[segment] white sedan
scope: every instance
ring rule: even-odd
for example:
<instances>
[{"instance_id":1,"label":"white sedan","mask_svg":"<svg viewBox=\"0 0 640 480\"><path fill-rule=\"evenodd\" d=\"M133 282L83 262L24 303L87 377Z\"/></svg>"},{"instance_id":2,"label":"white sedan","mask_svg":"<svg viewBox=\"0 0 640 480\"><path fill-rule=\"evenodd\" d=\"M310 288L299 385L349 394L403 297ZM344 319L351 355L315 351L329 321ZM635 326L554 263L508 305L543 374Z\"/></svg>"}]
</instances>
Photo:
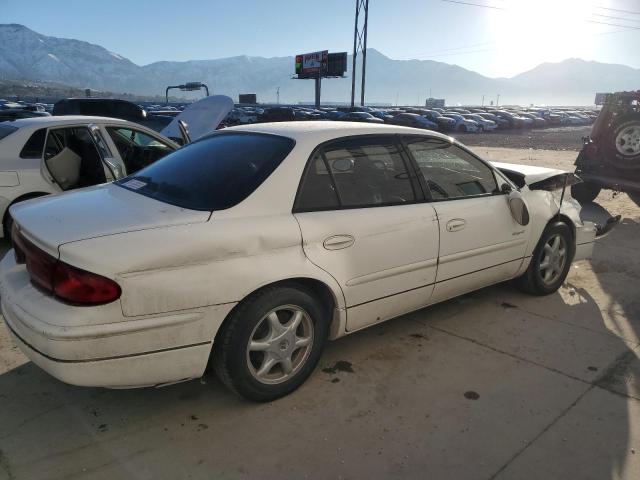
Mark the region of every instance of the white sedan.
<instances>
[{"instance_id":1,"label":"white sedan","mask_svg":"<svg viewBox=\"0 0 640 480\"><path fill-rule=\"evenodd\" d=\"M160 385L200 377L210 363L226 386L250 400L269 401L294 391L313 372L327 339L335 339L374 324L494 283L516 279L525 290L538 295L551 294L563 283L572 261L590 256L596 231L595 224L580 221L578 203L554 190L566 180L568 174L552 169L488 164L448 136L411 128L343 122L295 122L234 127L198 140L129 177L110 184L26 202L11 208L15 221L12 234L15 247L0 263L0 289L4 318L16 343L32 361L65 383L119 388Z\"/></svg>"}]
</instances>

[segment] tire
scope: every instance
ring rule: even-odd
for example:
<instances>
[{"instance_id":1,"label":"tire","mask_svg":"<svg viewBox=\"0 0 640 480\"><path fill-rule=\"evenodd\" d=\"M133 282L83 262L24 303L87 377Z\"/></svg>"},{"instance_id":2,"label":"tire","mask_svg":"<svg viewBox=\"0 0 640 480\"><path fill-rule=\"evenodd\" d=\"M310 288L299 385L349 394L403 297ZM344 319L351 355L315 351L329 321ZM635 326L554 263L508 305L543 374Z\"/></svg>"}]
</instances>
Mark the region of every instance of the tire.
<instances>
[{"instance_id":1,"label":"tire","mask_svg":"<svg viewBox=\"0 0 640 480\"><path fill-rule=\"evenodd\" d=\"M13 223L13 219L9 212L7 210L3 224L3 229L4 239L10 243L11 245L12 241L11 238L11 234Z\"/></svg>"},{"instance_id":2,"label":"tire","mask_svg":"<svg viewBox=\"0 0 640 480\"><path fill-rule=\"evenodd\" d=\"M605 140L606 158L617 167L630 170L640 170L640 115L630 115L622 118L612 126L610 135Z\"/></svg>"},{"instance_id":3,"label":"tire","mask_svg":"<svg viewBox=\"0 0 640 480\"><path fill-rule=\"evenodd\" d=\"M267 402L286 396L301 386L314 370L321 356L328 335L329 314L311 291L292 283L263 289L251 295L237 306L225 323L215 342L212 363L218 378L237 395L256 402ZM299 314L301 319L293 331L293 319ZM297 343L306 339L308 344L296 348ZM290 373L286 373L286 358L289 358ZM268 368L268 360L274 363ZM255 349L250 348L251 343L255 345Z\"/></svg>"},{"instance_id":4,"label":"tire","mask_svg":"<svg viewBox=\"0 0 640 480\"><path fill-rule=\"evenodd\" d=\"M562 222L557 222L547 226L544 231L533 253L528 269L522 276L517 279L518 286L524 291L531 294L540 296L552 294L562 285L568 274L575 251L575 246L572 232L569 226ZM554 258L549 258L551 253L546 247L550 243L554 243L556 238L560 238L563 243L564 249L564 258L562 262L553 262ZM543 268L543 262L551 263L557 267L557 271L547 280L545 280L545 275L549 270ZM544 270L545 274L541 273Z\"/></svg>"},{"instance_id":5,"label":"tire","mask_svg":"<svg viewBox=\"0 0 640 480\"><path fill-rule=\"evenodd\" d=\"M581 182L571 186L571 196L580 203L584 204L592 202L596 199L599 194L601 190L600 186L593 183Z\"/></svg>"},{"instance_id":6,"label":"tire","mask_svg":"<svg viewBox=\"0 0 640 480\"><path fill-rule=\"evenodd\" d=\"M11 232L13 224L13 219L9 212L10 207L17 203L47 195L47 193L30 193L13 201L7 208L3 221L3 228L4 238L11 244Z\"/></svg>"}]
</instances>

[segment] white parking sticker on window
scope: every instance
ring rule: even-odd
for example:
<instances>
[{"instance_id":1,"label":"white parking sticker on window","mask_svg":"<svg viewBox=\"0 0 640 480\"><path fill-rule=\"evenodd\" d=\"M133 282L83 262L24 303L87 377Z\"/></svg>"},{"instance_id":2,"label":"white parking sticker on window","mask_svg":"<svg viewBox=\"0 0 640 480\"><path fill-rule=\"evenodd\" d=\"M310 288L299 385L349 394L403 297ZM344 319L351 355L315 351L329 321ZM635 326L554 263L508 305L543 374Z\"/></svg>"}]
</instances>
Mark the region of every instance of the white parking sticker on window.
<instances>
[{"instance_id":1,"label":"white parking sticker on window","mask_svg":"<svg viewBox=\"0 0 640 480\"><path fill-rule=\"evenodd\" d=\"M123 186L136 190L141 188L147 185L147 183L136 179L131 179L123 184Z\"/></svg>"}]
</instances>

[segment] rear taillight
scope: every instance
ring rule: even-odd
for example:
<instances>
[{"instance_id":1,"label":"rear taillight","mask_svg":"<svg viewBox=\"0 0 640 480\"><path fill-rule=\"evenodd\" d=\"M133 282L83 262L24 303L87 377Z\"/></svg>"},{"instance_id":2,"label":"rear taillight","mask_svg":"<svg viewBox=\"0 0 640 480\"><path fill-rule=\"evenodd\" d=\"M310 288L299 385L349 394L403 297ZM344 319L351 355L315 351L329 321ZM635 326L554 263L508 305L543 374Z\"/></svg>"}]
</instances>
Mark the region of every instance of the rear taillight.
<instances>
[{"instance_id":1,"label":"rear taillight","mask_svg":"<svg viewBox=\"0 0 640 480\"><path fill-rule=\"evenodd\" d=\"M48 254L36 246L19 233L14 224L12 231L12 239L17 263L25 263L32 283L37 287L47 293L55 296L66 303L78 305L97 305L109 303L118 299L122 293L118 284L110 279L69 265Z\"/></svg>"},{"instance_id":2,"label":"rear taillight","mask_svg":"<svg viewBox=\"0 0 640 480\"><path fill-rule=\"evenodd\" d=\"M56 265L53 276L53 289L55 296L69 303L84 305L96 305L109 303L119 298L121 294L121 290L118 284L112 280L102 276L80 269L59 261Z\"/></svg>"}]
</instances>

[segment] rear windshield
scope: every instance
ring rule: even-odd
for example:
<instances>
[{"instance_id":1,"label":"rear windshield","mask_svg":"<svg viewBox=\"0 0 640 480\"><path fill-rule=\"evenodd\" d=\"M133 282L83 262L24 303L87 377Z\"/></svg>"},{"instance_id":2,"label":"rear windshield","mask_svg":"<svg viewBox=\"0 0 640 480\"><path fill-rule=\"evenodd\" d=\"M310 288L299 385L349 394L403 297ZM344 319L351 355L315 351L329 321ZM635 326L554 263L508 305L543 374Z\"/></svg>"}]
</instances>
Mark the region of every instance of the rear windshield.
<instances>
[{"instance_id":1,"label":"rear windshield","mask_svg":"<svg viewBox=\"0 0 640 480\"><path fill-rule=\"evenodd\" d=\"M250 195L273 172L294 146L294 141L288 138L273 135L235 132L220 132L181 148L131 176L116 182L117 185L163 202L189 209L209 211L226 209L236 205Z\"/></svg>"},{"instance_id":2,"label":"rear windshield","mask_svg":"<svg viewBox=\"0 0 640 480\"><path fill-rule=\"evenodd\" d=\"M18 128L13 126L2 123L0 123L0 140L1 140L9 135L18 129Z\"/></svg>"}]
</instances>

